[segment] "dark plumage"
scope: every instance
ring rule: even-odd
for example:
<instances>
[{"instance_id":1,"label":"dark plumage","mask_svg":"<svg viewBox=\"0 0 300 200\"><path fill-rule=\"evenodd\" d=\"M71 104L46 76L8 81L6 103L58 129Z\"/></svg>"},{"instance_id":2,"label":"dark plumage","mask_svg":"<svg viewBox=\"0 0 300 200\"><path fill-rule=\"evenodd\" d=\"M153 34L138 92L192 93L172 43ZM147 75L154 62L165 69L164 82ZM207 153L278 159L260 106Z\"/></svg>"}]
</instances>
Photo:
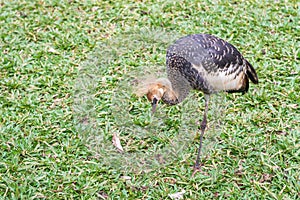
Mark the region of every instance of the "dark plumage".
<instances>
[{"instance_id":1,"label":"dark plumage","mask_svg":"<svg viewBox=\"0 0 300 200\"><path fill-rule=\"evenodd\" d=\"M167 104L172 105L178 104L184 100L192 89L203 91L205 95L205 110L201 126L200 144L197 157L196 163L194 168L195 172L200 169L199 163L201 151L203 135L206 127L206 118L208 107L210 94L225 91L230 93L235 92L239 92L244 93L248 91L249 87L249 78L254 84L258 84L258 77L253 67L241 54L234 46L223 40L214 36L206 34L195 34L186 36L179 39L167 49L166 59L168 79L164 78L158 79L141 89L142 93L146 93L148 98L152 102L153 112L154 112L160 99Z\"/></svg>"}]
</instances>

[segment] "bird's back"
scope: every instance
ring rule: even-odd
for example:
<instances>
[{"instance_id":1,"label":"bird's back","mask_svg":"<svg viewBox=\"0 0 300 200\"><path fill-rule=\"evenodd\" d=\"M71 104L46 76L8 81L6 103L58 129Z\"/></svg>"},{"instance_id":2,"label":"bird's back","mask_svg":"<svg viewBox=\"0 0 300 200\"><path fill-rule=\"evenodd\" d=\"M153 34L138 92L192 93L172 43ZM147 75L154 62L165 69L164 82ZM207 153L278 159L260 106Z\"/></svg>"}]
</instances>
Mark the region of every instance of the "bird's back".
<instances>
[{"instance_id":1,"label":"bird's back","mask_svg":"<svg viewBox=\"0 0 300 200\"><path fill-rule=\"evenodd\" d=\"M179 39L167 49L167 70L170 81L175 83L180 76L182 76L187 80L192 88L200 90L206 93L212 93L220 91L237 92L247 92L249 85L249 78L254 84L258 83L258 77L253 67L241 54L234 46L223 40L214 36L206 34L195 34L186 36Z\"/></svg>"}]
</instances>

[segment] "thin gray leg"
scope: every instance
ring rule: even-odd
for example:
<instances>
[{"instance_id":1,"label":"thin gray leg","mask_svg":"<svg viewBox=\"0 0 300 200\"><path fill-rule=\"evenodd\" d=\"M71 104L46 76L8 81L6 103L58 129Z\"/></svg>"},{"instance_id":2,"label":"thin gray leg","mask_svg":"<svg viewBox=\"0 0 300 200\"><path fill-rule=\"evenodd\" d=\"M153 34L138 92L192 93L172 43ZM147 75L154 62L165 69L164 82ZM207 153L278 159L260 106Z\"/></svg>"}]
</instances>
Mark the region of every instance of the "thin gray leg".
<instances>
[{"instance_id":1,"label":"thin gray leg","mask_svg":"<svg viewBox=\"0 0 300 200\"><path fill-rule=\"evenodd\" d=\"M202 146L203 136L206 128L207 122L207 116L209 101L210 96L207 94L205 94L205 109L203 119L201 123L201 129L200 142L199 146L198 151L196 162L194 168L194 174L195 172L195 171L200 169L200 159Z\"/></svg>"}]
</instances>

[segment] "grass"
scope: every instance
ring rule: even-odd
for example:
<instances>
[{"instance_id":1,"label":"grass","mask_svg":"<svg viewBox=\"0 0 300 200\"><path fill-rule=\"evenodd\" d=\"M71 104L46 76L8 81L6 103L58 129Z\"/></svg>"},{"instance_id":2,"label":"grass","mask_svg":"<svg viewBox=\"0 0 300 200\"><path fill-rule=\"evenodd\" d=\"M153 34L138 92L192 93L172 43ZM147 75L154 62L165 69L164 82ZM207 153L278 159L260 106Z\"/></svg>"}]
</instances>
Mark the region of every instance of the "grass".
<instances>
[{"instance_id":1,"label":"grass","mask_svg":"<svg viewBox=\"0 0 300 200\"><path fill-rule=\"evenodd\" d=\"M298 1L156 1L42 1L0 1L0 143L1 147L0 162L0 195L2 199L169 199L168 195L185 190L184 199L296 199L300 197L300 127L299 101L300 97L299 6ZM165 76L165 53L167 46L180 36L201 32L213 34L229 41L236 46L254 66L258 73L260 83L256 87L252 84L247 94L221 94L213 98L209 115L209 128L205 137L205 155L202 160L204 173L191 177L198 144L197 132L204 106L202 94L194 92L180 105L169 107L160 104L158 112L154 117L150 115L150 106L145 98L137 98L133 93L135 82L151 75ZM118 133L125 152L120 154L111 143L113 133Z\"/></svg>"}]
</instances>

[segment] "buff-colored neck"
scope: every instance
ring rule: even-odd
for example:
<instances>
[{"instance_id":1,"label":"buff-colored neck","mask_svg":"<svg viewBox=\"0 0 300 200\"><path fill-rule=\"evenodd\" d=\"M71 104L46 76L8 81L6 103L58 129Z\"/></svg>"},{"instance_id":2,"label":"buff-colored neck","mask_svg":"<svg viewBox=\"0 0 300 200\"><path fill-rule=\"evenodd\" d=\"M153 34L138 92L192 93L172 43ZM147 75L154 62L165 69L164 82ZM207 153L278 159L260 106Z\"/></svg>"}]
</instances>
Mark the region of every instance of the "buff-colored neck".
<instances>
[{"instance_id":1,"label":"buff-colored neck","mask_svg":"<svg viewBox=\"0 0 300 200\"><path fill-rule=\"evenodd\" d=\"M186 98L189 93L190 89L189 83L185 80L178 81L174 81L173 79L170 80L166 78L161 78L156 80L165 86L166 86L166 89L162 99L165 103L169 105L173 105L177 104L181 102Z\"/></svg>"}]
</instances>

